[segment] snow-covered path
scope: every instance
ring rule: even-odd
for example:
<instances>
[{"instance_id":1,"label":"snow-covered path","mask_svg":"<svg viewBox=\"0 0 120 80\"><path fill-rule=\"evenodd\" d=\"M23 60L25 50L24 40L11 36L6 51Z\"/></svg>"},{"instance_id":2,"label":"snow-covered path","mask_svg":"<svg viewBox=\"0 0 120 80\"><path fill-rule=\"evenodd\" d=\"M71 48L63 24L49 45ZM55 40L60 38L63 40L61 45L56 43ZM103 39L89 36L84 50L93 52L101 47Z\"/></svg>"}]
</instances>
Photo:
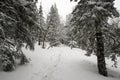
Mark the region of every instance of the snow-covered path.
<instances>
[{"instance_id":1,"label":"snow-covered path","mask_svg":"<svg viewBox=\"0 0 120 80\"><path fill-rule=\"evenodd\" d=\"M48 49L43 49L39 46L36 46L35 51L31 51L23 49L26 54L30 59L30 63L22 66L17 67L17 69L15 71L11 72L0 72L0 80L120 80L120 67L116 69L115 68L111 68L109 64L108 63L109 73L110 77L108 78L102 76L97 73L96 61L96 57L94 56L88 57L84 55L85 53L86 52L79 49L72 49L72 50L68 47L63 46L61 47L52 48Z\"/></svg>"}]
</instances>

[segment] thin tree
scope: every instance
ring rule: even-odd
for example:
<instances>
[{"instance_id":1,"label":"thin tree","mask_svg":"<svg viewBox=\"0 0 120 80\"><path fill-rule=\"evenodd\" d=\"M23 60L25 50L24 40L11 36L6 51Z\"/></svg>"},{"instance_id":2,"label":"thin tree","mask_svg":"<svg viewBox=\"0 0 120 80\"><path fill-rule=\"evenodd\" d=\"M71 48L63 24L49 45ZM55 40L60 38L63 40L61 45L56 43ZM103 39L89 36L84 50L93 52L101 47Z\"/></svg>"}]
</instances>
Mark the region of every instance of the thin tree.
<instances>
[{"instance_id":1,"label":"thin tree","mask_svg":"<svg viewBox=\"0 0 120 80\"><path fill-rule=\"evenodd\" d=\"M43 37L43 33L45 25L44 16L43 16L42 3L40 3L39 12L39 23L38 36L38 44L39 46ZM44 41L43 39L43 43L44 45Z\"/></svg>"}]
</instances>

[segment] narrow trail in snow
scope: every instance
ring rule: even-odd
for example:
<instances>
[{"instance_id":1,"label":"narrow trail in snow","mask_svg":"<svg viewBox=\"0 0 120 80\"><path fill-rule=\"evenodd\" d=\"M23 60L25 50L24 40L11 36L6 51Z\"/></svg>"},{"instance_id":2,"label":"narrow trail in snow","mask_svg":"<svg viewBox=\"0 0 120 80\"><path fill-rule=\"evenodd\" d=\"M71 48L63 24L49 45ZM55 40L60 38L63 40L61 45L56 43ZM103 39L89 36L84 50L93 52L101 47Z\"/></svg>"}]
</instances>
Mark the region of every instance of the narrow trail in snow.
<instances>
[{"instance_id":1,"label":"narrow trail in snow","mask_svg":"<svg viewBox=\"0 0 120 80\"><path fill-rule=\"evenodd\" d=\"M54 72L56 71L57 67L59 64L61 60L61 55L60 53L57 57L57 60L55 60L53 65L51 66L53 67L49 67L47 71L44 76L43 76L41 80L54 80ZM52 57L53 57L53 56L52 55Z\"/></svg>"},{"instance_id":2,"label":"narrow trail in snow","mask_svg":"<svg viewBox=\"0 0 120 80\"><path fill-rule=\"evenodd\" d=\"M30 80L36 80L36 77L38 77L39 76L40 80L56 80L54 78L55 77L55 72L58 69L58 67L61 61L62 54L60 54L59 52L56 51L57 52L51 53L50 54L48 53L46 54L46 53L43 53L46 56L46 55L49 55L49 57L47 57L46 59L48 58L49 59L48 64L45 64L44 66L46 65L46 67L44 67L45 70L42 71L41 69L42 69L40 65L40 68L38 70L38 71L33 73L33 76L30 78ZM49 52L50 50L47 50ZM39 58L39 56L37 58ZM38 61L39 63L40 61ZM51 49L52 50L52 49Z\"/></svg>"}]
</instances>

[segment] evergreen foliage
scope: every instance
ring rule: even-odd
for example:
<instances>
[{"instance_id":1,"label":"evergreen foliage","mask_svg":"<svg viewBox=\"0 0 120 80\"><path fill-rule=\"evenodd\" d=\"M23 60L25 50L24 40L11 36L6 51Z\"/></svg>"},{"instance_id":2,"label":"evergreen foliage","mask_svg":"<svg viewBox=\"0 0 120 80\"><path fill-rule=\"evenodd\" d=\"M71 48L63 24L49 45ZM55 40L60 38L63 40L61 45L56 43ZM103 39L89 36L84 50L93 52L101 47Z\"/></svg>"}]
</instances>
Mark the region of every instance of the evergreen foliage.
<instances>
[{"instance_id":1,"label":"evergreen foliage","mask_svg":"<svg viewBox=\"0 0 120 80\"><path fill-rule=\"evenodd\" d=\"M73 26L72 30L72 34L73 38L78 44L80 47L81 48L87 51L89 55L93 53L95 53L97 56L98 65L98 69L99 73L105 76L107 76L107 73L105 63L104 55L107 55L106 51L111 51L111 49L113 46L115 44L110 41L113 40L117 39L115 34L114 31L114 27L111 27L108 23L108 18L113 16L118 17L119 15L119 14L116 10L114 6L113 0L80 0L77 5L73 12L73 17L71 21L72 26ZM108 45L110 45L109 47L108 49Z\"/></svg>"},{"instance_id":2,"label":"evergreen foliage","mask_svg":"<svg viewBox=\"0 0 120 80\"><path fill-rule=\"evenodd\" d=\"M58 12L56 5L52 5L49 13L47 17L46 24L47 28L46 32L47 32L46 36L47 34L47 40L50 41L50 45L52 42L54 45L54 42L57 43L59 42L58 38L59 40L58 36L59 37L58 33L58 29L60 26L60 20Z\"/></svg>"},{"instance_id":3,"label":"evergreen foliage","mask_svg":"<svg viewBox=\"0 0 120 80\"><path fill-rule=\"evenodd\" d=\"M42 5L40 3L39 12L39 17L38 21L39 25L38 32L38 44L39 46L42 40L44 45L43 36L44 38L44 33L45 23L43 14Z\"/></svg>"},{"instance_id":4,"label":"evergreen foliage","mask_svg":"<svg viewBox=\"0 0 120 80\"><path fill-rule=\"evenodd\" d=\"M34 48L34 38L32 33L32 29L38 27L37 18L36 13L37 15L37 11L36 2L37 0L36 1L32 0L1 0L0 3L0 51L1 51L0 55L0 59L1 65L2 63L4 67L3 68L4 71L9 71L13 70L13 68L15 64L15 57L18 56L20 51L21 51L21 47L26 43L26 44L32 51Z\"/></svg>"}]
</instances>

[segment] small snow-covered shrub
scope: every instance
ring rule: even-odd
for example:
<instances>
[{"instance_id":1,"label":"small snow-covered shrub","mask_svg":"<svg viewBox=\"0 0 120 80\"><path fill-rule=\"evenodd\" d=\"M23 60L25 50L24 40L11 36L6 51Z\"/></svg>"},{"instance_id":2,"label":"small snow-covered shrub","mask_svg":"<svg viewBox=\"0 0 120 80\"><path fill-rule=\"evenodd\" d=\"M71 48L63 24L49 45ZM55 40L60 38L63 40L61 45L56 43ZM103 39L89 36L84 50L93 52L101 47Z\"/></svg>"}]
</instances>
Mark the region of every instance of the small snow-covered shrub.
<instances>
[{"instance_id":1,"label":"small snow-covered shrub","mask_svg":"<svg viewBox=\"0 0 120 80\"><path fill-rule=\"evenodd\" d=\"M60 41L56 40L55 41L51 41L49 45L48 49L51 47L56 47L60 45L62 43Z\"/></svg>"},{"instance_id":2,"label":"small snow-covered shrub","mask_svg":"<svg viewBox=\"0 0 120 80\"><path fill-rule=\"evenodd\" d=\"M71 49L73 48L77 48L78 47L77 42L73 41L70 41L68 45L69 47L70 45Z\"/></svg>"},{"instance_id":3,"label":"small snow-covered shrub","mask_svg":"<svg viewBox=\"0 0 120 80\"><path fill-rule=\"evenodd\" d=\"M15 69L15 63L14 52L8 49L0 49L0 63L3 71L11 71Z\"/></svg>"},{"instance_id":4,"label":"small snow-covered shrub","mask_svg":"<svg viewBox=\"0 0 120 80\"><path fill-rule=\"evenodd\" d=\"M20 65L22 65L28 63L29 61L25 55L24 54L21 56Z\"/></svg>"},{"instance_id":5,"label":"small snow-covered shrub","mask_svg":"<svg viewBox=\"0 0 120 80\"><path fill-rule=\"evenodd\" d=\"M25 64L29 62L27 58L23 53L21 50L17 51L15 50L14 52L14 50L7 47L2 47L4 48L0 48L0 64L3 71L13 71L15 69L16 65L16 59L19 59L21 61L19 62L20 64L21 65Z\"/></svg>"},{"instance_id":6,"label":"small snow-covered shrub","mask_svg":"<svg viewBox=\"0 0 120 80\"><path fill-rule=\"evenodd\" d=\"M20 59L20 65L22 65L28 63L29 61L25 55L22 51L23 50L19 50L15 53L18 53L16 55L16 59Z\"/></svg>"}]
</instances>

